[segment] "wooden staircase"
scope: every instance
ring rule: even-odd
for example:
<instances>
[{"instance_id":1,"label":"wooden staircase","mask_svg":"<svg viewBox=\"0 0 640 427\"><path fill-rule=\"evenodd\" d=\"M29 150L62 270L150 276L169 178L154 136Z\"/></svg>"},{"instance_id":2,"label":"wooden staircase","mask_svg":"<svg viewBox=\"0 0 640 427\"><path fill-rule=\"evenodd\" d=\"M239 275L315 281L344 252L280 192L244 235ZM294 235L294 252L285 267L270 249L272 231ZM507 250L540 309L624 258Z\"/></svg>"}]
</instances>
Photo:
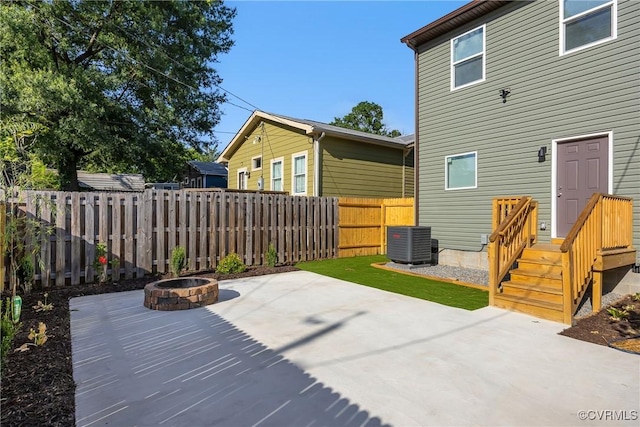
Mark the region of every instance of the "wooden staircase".
<instances>
[{"instance_id":1,"label":"wooden staircase","mask_svg":"<svg viewBox=\"0 0 640 427\"><path fill-rule=\"evenodd\" d=\"M636 251L632 244L632 198L595 193L591 198L565 239L552 239L551 243L537 243L537 203L528 196L501 198L494 199L493 214L493 232L489 239L489 295L490 305L568 324L572 323L574 313L586 292L590 289L594 311L599 310L602 293L603 273L607 270L632 264L636 261Z\"/></svg>"},{"instance_id":2,"label":"wooden staircase","mask_svg":"<svg viewBox=\"0 0 640 427\"><path fill-rule=\"evenodd\" d=\"M509 270L510 279L499 284L498 291L494 296L494 306L514 311L522 312L546 319L563 322L562 261L560 244L549 244L537 243L523 251L522 256L517 260L517 268Z\"/></svg>"}]
</instances>

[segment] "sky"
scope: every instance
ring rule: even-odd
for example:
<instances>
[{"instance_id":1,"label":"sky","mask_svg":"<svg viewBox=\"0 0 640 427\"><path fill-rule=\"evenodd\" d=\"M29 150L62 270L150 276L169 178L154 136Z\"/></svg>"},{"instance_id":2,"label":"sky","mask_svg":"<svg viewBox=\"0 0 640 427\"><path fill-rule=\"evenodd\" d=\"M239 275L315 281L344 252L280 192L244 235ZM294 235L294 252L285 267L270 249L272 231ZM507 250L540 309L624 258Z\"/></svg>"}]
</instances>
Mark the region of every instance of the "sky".
<instances>
[{"instance_id":1,"label":"sky","mask_svg":"<svg viewBox=\"0 0 640 427\"><path fill-rule=\"evenodd\" d=\"M229 103L222 104L223 117L214 130L220 152L229 143L255 109L288 116L328 123L336 117L342 117L361 101L375 102L382 107L386 126L406 134L414 133L414 100L415 80L413 51L399 40L405 36L467 3L467 1L300 1L226 1L227 6L236 7L237 15L233 22L235 44L228 53L220 56L214 66L223 80L221 87L234 95L227 94Z\"/></svg>"}]
</instances>

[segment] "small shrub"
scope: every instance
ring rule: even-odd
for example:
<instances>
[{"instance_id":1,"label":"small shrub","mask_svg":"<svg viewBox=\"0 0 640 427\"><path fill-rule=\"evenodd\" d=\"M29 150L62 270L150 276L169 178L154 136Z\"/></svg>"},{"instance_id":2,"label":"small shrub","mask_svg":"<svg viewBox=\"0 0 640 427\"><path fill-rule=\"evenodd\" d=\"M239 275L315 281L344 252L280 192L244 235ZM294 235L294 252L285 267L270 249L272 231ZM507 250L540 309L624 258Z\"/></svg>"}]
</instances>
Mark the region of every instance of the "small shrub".
<instances>
[{"instance_id":1,"label":"small shrub","mask_svg":"<svg viewBox=\"0 0 640 427\"><path fill-rule=\"evenodd\" d=\"M221 260L216 269L216 272L226 274L240 273L246 271L246 265L242 261L239 256L235 253L231 253Z\"/></svg>"},{"instance_id":2,"label":"small shrub","mask_svg":"<svg viewBox=\"0 0 640 427\"><path fill-rule=\"evenodd\" d=\"M266 262L269 267L275 267L277 263L277 253L274 245L270 243L266 255Z\"/></svg>"},{"instance_id":3,"label":"small shrub","mask_svg":"<svg viewBox=\"0 0 640 427\"><path fill-rule=\"evenodd\" d=\"M10 300L8 297L4 306L0 299L0 324L1 334L0 361L4 361L6 355L10 349L14 338L22 324L15 324L12 320L12 305Z\"/></svg>"},{"instance_id":4,"label":"small shrub","mask_svg":"<svg viewBox=\"0 0 640 427\"><path fill-rule=\"evenodd\" d=\"M43 302L39 300L37 301L37 305L32 306L33 308L36 312L49 311L53 310L53 304L51 303L47 303L47 301L48 293L44 293L44 304Z\"/></svg>"},{"instance_id":5,"label":"small shrub","mask_svg":"<svg viewBox=\"0 0 640 427\"><path fill-rule=\"evenodd\" d=\"M40 346L44 345L48 338L46 331L46 324L42 322L39 322L38 332L31 327L28 339L33 340L33 344L36 346Z\"/></svg>"},{"instance_id":6,"label":"small shrub","mask_svg":"<svg viewBox=\"0 0 640 427\"><path fill-rule=\"evenodd\" d=\"M34 265L30 257L26 256L21 261L18 273L19 279L22 283L26 292L30 292L34 280L35 270Z\"/></svg>"},{"instance_id":7,"label":"small shrub","mask_svg":"<svg viewBox=\"0 0 640 427\"><path fill-rule=\"evenodd\" d=\"M624 309L620 309L613 307L612 308L608 308L607 311L609 314L611 319L617 321L625 319L629 316L629 312L628 311Z\"/></svg>"},{"instance_id":8,"label":"small shrub","mask_svg":"<svg viewBox=\"0 0 640 427\"><path fill-rule=\"evenodd\" d=\"M180 246L176 246L173 250L171 256L171 271L174 276L179 276L186 266L186 252L184 247Z\"/></svg>"},{"instance_id":9,"label":"small shrub","mask_svg":"<svg viewBox=\"0 0 640 427\"><path fill-rule=\"evenodd\" d=\"M636 301L640 301L640 292L638 292L633 295L633 299Z\"/></svg>"}]
</instances>

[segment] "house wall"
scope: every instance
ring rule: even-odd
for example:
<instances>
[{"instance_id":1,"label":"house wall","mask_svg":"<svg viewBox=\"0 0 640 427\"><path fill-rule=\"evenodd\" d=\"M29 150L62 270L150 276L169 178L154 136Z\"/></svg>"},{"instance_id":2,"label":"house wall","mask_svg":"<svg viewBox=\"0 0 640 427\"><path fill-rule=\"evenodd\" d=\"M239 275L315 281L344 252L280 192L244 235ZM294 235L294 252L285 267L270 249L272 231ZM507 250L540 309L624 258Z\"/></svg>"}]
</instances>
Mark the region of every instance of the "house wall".
<instances>
[{"instance_id":1,"label":"house wall","mask_svg":"<svg viewBox=\"0 0 640 427\"><path fill-rule=\"evenodd\" d=\"M264 122L264 129L258 125L234 154L230 157L228 167L229 171L228 180L228 189L238 189L238 171L242 168L246 168L250 173L247 190L258 190L258 180L262 174L264 181L265 190L272 190L271 183L271 159L283 157L283 191L293 194L292 189L292 157L293 153L307 152L307 195L313 195L313 144L309 142L311 138L300 131L281 124L277 126L268 122ZM262 151L262 170L252 169L252 158L261 155ZM254 139L259 136L262 142L253 143Z\"/></svg>"},{"instance_id":2,"label":"house wall","mask_svg":"<svg viewBox=\"0 0 640 427\"><path fill-rule=\"evenodd\" d=\"M602 132L613 132L613 194L634 197L634 245L640 249L640 107L638 64L640 60L640 1L621 1L618 5L618 39L562 56L559 55L559 2L537 1L511 4L438 39L420 47L418 59L419 139L419 190L418 223L432 227L432 237L439 240L439 248L467 251L466 256L481 250L480 236L491 232L491 199L496 196L530 195L539 201L539 221L552 222L552 160L551 156L552 140ZM450 90L450 39L486 23L486 81L453 91ZM445 156L477 150L477 188L445 191ZM546 162L539 163L536 152L544 145L548 150ZM512 90L504 104L498 90L507 87ZM539 240L549 241L551 226L539 233Z\"/></svg>"},{"instance_id":3,"label":"house wall","mask_svg":"<svg viewBox=\"0 0 640 427\"><path fill-rule=\"evenodd\" d=\"M204 188L227 188L227 178L223 176L208 175L204 177Z\"/></svg>"},{"instance_id":4,"label":"house wall","mask_svg":"<svg viewBox=\"0 0 640 427\"><path fill-rule=\"evenodd\" d=\"M321 160L322 164L321 179L322 196L353 197L367 197L386 198L403 197L403 150L368 144L328 136L321 140ZM412 192L405 197L412 197Z\"/></svg>"}]
</instances>

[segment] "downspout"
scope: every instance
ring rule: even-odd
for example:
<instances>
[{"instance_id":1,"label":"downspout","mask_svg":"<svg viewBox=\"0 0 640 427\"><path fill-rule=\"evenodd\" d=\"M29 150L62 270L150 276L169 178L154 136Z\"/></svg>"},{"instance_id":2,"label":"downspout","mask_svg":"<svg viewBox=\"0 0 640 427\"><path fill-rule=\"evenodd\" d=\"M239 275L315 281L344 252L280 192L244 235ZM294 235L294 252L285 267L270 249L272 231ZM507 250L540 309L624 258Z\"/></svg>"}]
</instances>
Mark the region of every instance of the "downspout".
<instances>
[{"instance_id":1,"label":"downspout","mask_svg":"<svg viewBox=\"0 0 640 427\"><path fill-rule=\"evenodd\" d=\"M313 143L314 145L313 150L314 148L314 188L313 195L316 197L320 195L320 172L321 168L320 149L320 143L325 136L325 132L322 132L318 138L314 137Z\"/></svg>"},{"instance_id":2,"label":"downspout","mask_svg":"<svg viewBox=\"0 0 640 427\"><path fill-rule=\"evenodd\" d=\"M419 104L418 100L419 96L419 80L418 73L419 69L418 62L419 57L417 49L411 46L414 51L415 63L415 105L414 109L415 119L415 127L414 156L414 225L419 225L419 171L420 167L419 158Z\"/></svg>"},{"instance_id":3,"label":"downspout","mask_svg":"<svg viewBox=\"0 0 640 427\"><path fill-rule=\"evenodd\" d=\"M402 161L403 165L402 170L402 196L403 198L407 197L406 194L406 159L407 155L411 152L412 148L407 148L403 149L403 157Z\"/></svg>"}]
</instances>

